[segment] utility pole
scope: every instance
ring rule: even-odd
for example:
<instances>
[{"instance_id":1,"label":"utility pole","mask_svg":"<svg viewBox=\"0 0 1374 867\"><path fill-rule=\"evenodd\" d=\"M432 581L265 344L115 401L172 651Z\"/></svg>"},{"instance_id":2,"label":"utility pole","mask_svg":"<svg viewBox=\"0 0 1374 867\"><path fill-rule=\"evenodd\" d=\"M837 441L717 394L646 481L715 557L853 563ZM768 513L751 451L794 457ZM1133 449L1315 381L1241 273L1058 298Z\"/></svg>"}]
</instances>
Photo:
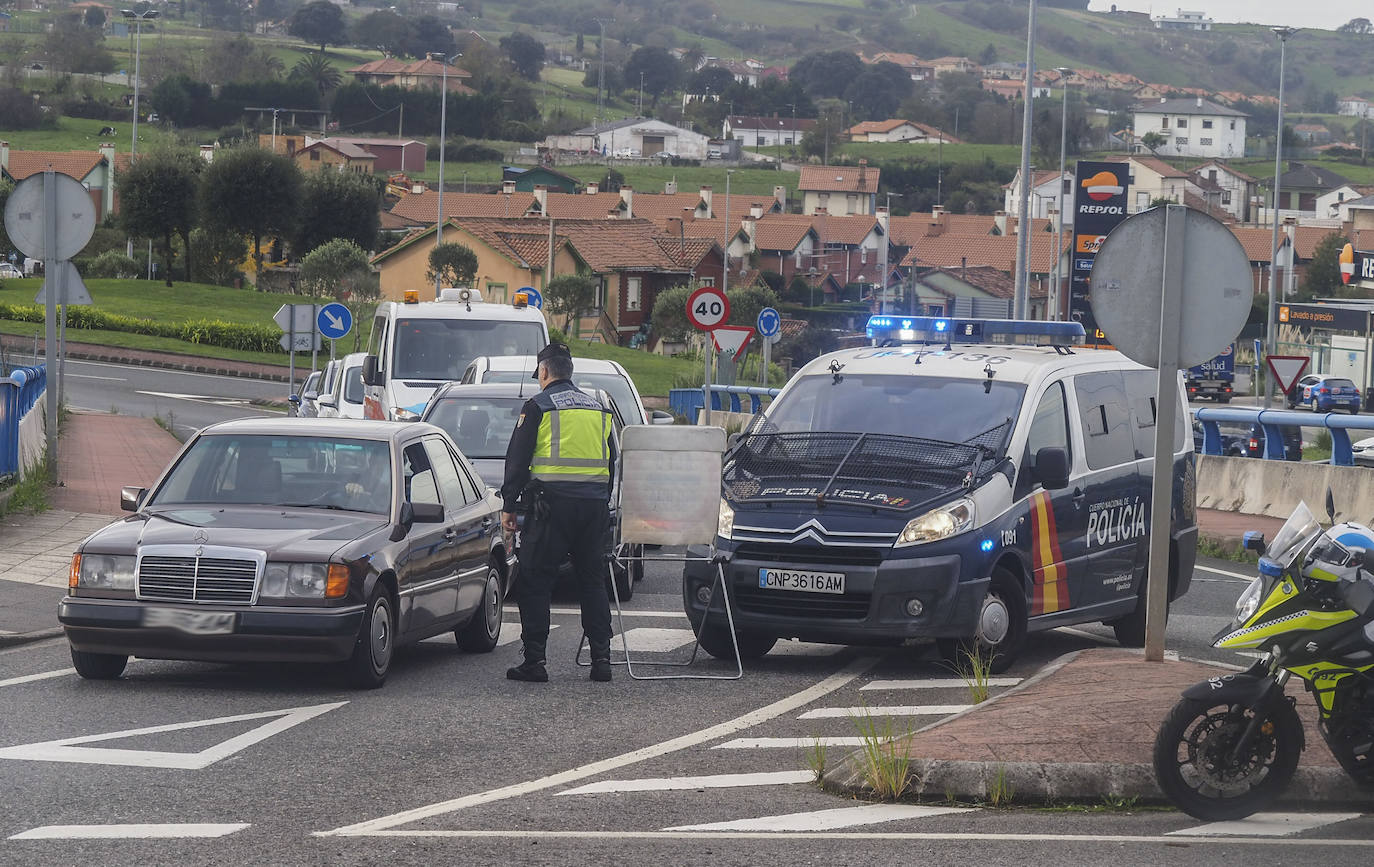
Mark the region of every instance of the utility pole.
<instances>
[{"instance_id":1,"label":"utility pole","mask_svg":"<svg viewBox=\"0 0 1374 867\"><path fill-rule=\"evenodd\" d=\"M1025 85L1023 97L1023 112L1020 173L1020 194L1014 304L1013 319L1024 319L1028 317L1029 307L1029 219L1031 176L1029 166L1032 129L1032 104L1034 89L1035 67L1034 59L1037 0L1029 0Z\"/></svg>"},{"instance_id":2,"label":"utility pole","mask_svg":"<svg viewBox=\"0 0 1374 867\"><path fill-rule=\"evenodd\" d=\"M640 81L639 85L638 104L637 112L639 116L643 116L642 104L643 100L644 77L644 73L642 70L639 74Z\"/></svg>"},{"instance_id":3,"label":"utility pole","mask_svg":"<svg viewBox=\"0 0 1374 867\"><path fill-rule=\"evenodd\" d=\"M603 116L604 99L603 95L605 86L604 80L605 54L605 28L608 21L612 23L616 20L612 18L608 19L597 18L593 20L600 26L600 60L598 74L597 115L593 125L599 125Z\"/></svg>"},{"instance_id":4,"label":"utility pole","mask_svg":"<svg viewBox=\"0 0 1374 867\"><path fill-rule=\"evenodd\" d=\"M1279 288L1277 277L1278 260L1279 214L1281 206L1281 181L1284 110L1284 72L1287 39L1297 31L1293 27L1280 27L1270 28L1280 42L1280 73L1276 136L1275 165L1271 214L1272 225L1271 258L1269 282L1268 316L1266 334L1266 351L1270 356L1277 353L1277 295ZM1266 407L1275 406L1275 383L1271 380L1266 391Z\"/></svg>"},{"instance_id":5,"label":"utility pole","mask_svg":"<svg viewBox=\"0 0 1374 867\"><path fill-rule=\"evenodd\" d=\"M135 60L134 83L132 135L130 156L136 155L139 114L141 40L141 26L144 21L159 18L159 12L154 9L146 9L140 13L127 9L121 9L122 17L132 20L135 25ZM126 254L130 259L133 255L132 238L128 238Z\"/></svg>"},{"instance_id":6,"label":"utility pole","mask_svg":"<svg viewBox=\"0 0 1374 867\"><path fill-rule=\"evenodd\" d=\"M443 208L445 158L446 154L446 133L447 85L447 71L450 59L440 53L439 58L442 65L441 110L440 156L438 178L438 195L436 221L436 248L442 244L442 234L445 215ZM441 276L436 272L435 283L436 301L441 290ZM451 58L455 60L463 54L458 53ZM464 175L466 188L466 171ZM401 149L404 153L404 144Z\"/></svg>"},{"instance_id":7,"label":"utility pole","mask_svg":"<svg viewBox=\"0 0 1374 867\"><path fill-rule=\"evenodd\" d=\"M1063 180L1066 160L1067 104L1068 87L1067 76L1071 70L1063 67L1058 67L1063 98L1061 112L1061 144L1059 166L1058 187L1056 202L1058 209L1055 242L1054 277L1050 291L1051 309L1047 317L1051 320L1059 320L1061 307L1060 291L1062 280L1061 262L1063 258L1064 206L1065 193Z\"/></svg>"}]
</instances>

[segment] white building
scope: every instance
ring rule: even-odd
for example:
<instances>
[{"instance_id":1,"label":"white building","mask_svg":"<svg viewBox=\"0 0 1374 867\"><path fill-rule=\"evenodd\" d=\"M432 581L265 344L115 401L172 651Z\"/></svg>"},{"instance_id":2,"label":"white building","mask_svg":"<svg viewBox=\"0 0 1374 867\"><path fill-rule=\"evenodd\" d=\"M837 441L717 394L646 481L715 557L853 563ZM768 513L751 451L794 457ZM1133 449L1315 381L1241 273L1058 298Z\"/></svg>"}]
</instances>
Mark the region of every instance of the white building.
<instances>
[{"instance_id":1,"label":"white building","mask_svg":"<svg viewBox=\"0 0 1374 867\"><path fill-rule=\"evenodd\" d=\"M1061 206L1061 201L1068 206L1063 215L1066 229L1072 227L1074 210L1072 206L1074 194L1073 188L1074 172L1069 170L1061 176L1055 170L1033 172L1030 193L1030 215L1031 219L1050 218L1057 220L1057 212ZM1004 187L1004 213L1019 217L1021 183L1019 169L1012 181Z\"/></svg>"},{"instance_id":2,"label":"white building","mask_svg":"<svg viewBox=\"0 0 1374 867\"><path fill-rule=\"evenodd\" d=\"M1338 115L1366 118L1371 116L1371 108L1369 99L1357 96L1348 96L1338 100Z\"/></svg>"},{"instance_id":3,"label":"white building","mask_svg":"<svg viewBox=\"0 0 1374 867\"><path fill-rule=\"evenodd\" d=\"M1318 219L1344 220L1348 219L1348 208L1342 206L1367 197L1374 189L1366 186L1357 186L1346 183L1315 197L1315 210Z\"/></svg>"},{"instance_id":4,"label":"white building","mask_svg":"<svg viewBox=\"0 0 1374 867\"><path fill-rule=\"evenodd\" d=\"M817 120L784 116L743 116L729 115L723 121L722 139L739 139L742 148L788 146L799 144L802 137L816 126Z\"/></svg>"},{"instance_id":5,"label":"white building","mask_svg":"<svg viewBox=\"0 0 1374 867\"><path fill-rule=\"evenodd\" d=\"M1190 181L1207 203L1228 213L1238 221L1249 222L1252 218L1252 204L1258 190L1258 179L1221 162L1213 160L1196 167L1190 174Z\"/></svg>"},{"instance_id":6,"label":"white building","mask_svg":"<svg viewBox=\"0 0 1374 867\"><path fill-rule=\"evenodd\" d=\"M1209 158L1240 158L1245 155L1246 123L1248 115L1198 97L1187 99L1161 99L1157 102L1138 105L1134 110L1133 130L1137 141L1137 153L1149 151L1141 141L1152 132L1164 136L1164 142L1155 151L1158 155Z\"/></svg>"},{"instance_id":7,"label":"white building","mask_svg":"<svg viewBox=\"0 0 1374 867\"><path fill-rule=\"evenodd\" d=\"M1213 20L1207 17L1205 12L1178 9L1175 16L1163 16L1153 19L1157 29L1208 31L1212 30Z\"/></svg>"},{"instance_id":8,"label":"white building","mask_svg":"<svg viewBox=\"0 0 1374 867\"><path fill-rule=\"evenodd\" d=\"M707 136L655 119L631 118L583 128L568 134L548 136L543 143L548 148L568 151L601 153L608 156L628 152L641 157L650 157L660 153L671 153L687 159L707 159L708 143Z\"/></svg>"}]
</instances>

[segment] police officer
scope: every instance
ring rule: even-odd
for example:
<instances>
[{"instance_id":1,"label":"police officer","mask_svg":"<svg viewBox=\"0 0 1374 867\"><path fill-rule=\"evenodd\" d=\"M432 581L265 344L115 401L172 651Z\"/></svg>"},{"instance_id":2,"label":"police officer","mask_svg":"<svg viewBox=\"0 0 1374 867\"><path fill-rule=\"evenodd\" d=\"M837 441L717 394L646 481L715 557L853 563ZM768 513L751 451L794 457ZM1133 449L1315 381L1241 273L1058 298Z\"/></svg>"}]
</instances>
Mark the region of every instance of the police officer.
<instances>
[{"instance_id":1,"label":"police officer","mask_svg":"<svg viewBox=\"0 0 1374 867\"><path fill-rule=\"evenodd\" d=\"M608 530L610 485L614 462L610 411L597 400L572 384L573 360L566 344L552 342L539 353L535 375L543 391L526 402L510 440L505 461L502 526L507 532L515 532L517 503L524 505L526 513L516 594L522 623L523 663L506 671L510 680L547 682L545 650L550 627L551 592L561 563L570 556L580 593L582 625L590 644L592 681L612 680L610 660L611 623L606 584L605 535Z\"/></svg>"}]
</instances>

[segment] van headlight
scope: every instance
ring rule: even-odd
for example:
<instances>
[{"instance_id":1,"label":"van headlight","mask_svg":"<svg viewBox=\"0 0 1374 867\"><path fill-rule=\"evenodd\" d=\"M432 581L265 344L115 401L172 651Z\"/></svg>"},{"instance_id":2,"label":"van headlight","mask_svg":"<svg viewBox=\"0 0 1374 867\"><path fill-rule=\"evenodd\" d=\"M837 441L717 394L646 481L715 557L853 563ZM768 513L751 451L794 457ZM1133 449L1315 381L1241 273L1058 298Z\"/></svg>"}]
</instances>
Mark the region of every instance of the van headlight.
<instances>
[{"instance_id":1,"label":"van headlight","mask_svg":"<svg viewBox=\"0 0 1374 867\"><path fill-rule=\"evenodd\" d=\"M728 540L732 539L734 519L734 510L723 497L720 502L718 522L718 535L722 538Z\"/></svg>"},{"instance_id":2,"label":"van headlight","mask_svg":"<svg viewBox=\"0 0 1374 867\"><path fill-rule=\"evenodd\" d=\"M1238 624L1244 624L1249 618L1253 616L1259 605L1263 582L1261 578L1256 577L1241 594L1236 603L1235 614Z\"/></svg>"},{"instance_id":3,"label":"van headlight","mask_svg":"<svg viewBox=\"0 0 1374 867\"><path fill-rule=\"evenodd\" d=\"M973 500L964 498L932 510L910 521L899 535L893 547L902 547L930 542L956 535L965 531L973 525L975 512Z\"/></svg>"},{"instance_id":4,"label":"van headlight","mask_svg":"<svg viewBox=\"0 0 1374 867\"><path fill-rule=\"evenodd\" d=\"M134 590L135 557L124 555L94 554L80 554L78 587L114 590Z\"/></svg>"}]
</instances>

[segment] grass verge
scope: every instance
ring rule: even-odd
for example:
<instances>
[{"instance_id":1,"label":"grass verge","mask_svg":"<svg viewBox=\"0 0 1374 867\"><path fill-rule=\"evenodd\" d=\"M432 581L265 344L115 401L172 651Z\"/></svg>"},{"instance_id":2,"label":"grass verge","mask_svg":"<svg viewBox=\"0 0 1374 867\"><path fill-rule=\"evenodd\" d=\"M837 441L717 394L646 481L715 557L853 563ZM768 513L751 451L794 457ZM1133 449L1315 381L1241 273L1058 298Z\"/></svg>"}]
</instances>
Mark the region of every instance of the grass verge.
<instances>
[{"instance_id":1,"label":"grass verge","mask_svg":"<svg viewBox=\"0 0 1374 867\"><path fill-rule=\"evenodd\" d=\"M51 464L45 452L43 460L31 470L28 475L5 490L0 498L0 517L16 514L36 514L49 509L48 493L55 481Z\"/></svg>"},{"instance_id":2,"label":"grass verge","mask_svg":"<svg viewBox=\"0 0 1374 867\"><path fill-rule=\"evenodd\" d=\"M96 329L86 330L67 329L68 343L83 343L128 349L163 352L195 358L242 361L287 367L287 358L284 354L244 351L190 343L174 339ZM44 330L33 323L0 320L0 334L21 336L25 341L7 341L9 352L24 352L31 349L31 344L25 345L36 332L41 340ZM298 353L297 367L301 367L301 357ZM309 366L308 355L304 365Z\"/></svg>"}]
</instances>

